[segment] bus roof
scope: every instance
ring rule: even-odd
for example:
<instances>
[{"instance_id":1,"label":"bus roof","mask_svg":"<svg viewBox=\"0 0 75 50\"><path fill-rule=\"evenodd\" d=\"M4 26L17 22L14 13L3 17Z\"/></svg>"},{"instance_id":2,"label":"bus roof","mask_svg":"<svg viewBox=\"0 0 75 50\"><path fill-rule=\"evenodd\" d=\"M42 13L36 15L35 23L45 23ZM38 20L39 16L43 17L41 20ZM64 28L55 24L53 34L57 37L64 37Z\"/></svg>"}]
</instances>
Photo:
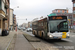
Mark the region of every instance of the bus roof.
<instances>
[{"instance_id":1,"label":"bus roof","mask_svg":"<svg viewBox=\"0 0 75 50\"><path fill-rule=\"evenodd\" d=\"M42 20L43 19L48 18L46 17L40 19L39 17L37 20L33 20L33 22Z\"/></svg>"}]
</instances>

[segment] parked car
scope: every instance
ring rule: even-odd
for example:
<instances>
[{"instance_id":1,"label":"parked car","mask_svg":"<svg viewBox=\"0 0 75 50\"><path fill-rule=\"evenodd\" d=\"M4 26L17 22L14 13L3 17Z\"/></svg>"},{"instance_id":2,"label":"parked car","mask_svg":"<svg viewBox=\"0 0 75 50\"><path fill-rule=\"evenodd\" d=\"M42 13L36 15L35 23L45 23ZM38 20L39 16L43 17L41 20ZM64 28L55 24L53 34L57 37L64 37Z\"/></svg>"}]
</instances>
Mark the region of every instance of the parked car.
<instances>
[{"instance_id":1,"label":"parked car","mask_svg":"<svg viewBox=\"0 0 75 50\"><path fill-rule=\"evenodd\" d=\"M24 31L26 28L23 28Z\"/></svg>"},{"instance_id":2,"label":"parked car","mask_svg":"<svg viewBox=\"0 0 75 50\"><path fill-rule=\"evenodd\" d=\"M20 26L18 29L19 30L21 30Z\"/></svg>"},{"instance_id":3,"label":"parked car","mask_svg":"<svg viewBox=\"0 0 75 50\"><path fill-rule=\"evenodd\" d=\"M27 32L31 32L32 30L32 28L27 28Z\"/></svg>"},{"instance_id":4,"label":"parked car","mask_svg":"<svg viewBox=\"0 0 75 50\"><path fill-rule=\"evenodd\" d=\"M2 36L6 36L9 35L9 30L3 29L2 32Z\"/></svg>"}]
</instances>

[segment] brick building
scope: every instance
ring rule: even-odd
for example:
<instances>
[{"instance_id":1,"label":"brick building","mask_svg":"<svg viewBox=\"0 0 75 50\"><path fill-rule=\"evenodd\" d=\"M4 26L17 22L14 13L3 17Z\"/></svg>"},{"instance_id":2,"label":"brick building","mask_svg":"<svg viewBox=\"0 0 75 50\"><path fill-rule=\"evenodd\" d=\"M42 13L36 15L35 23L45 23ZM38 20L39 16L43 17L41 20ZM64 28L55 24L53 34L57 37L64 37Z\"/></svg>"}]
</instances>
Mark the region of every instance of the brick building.
<instances>
[{"instance_id":1,"label":"brick building","mask_svg":"<svg viewBox=\"0 0 75 50\"><path fill-rule=\"evenodd\" d=\"M75 25L75 0L72 0L73 4L73 25Z\"/></svg>"},{"instance_id":2,"label":"brick building","mask_svg":"<svg viewBox=\"0 0 75 50\"><path fill-rule=\"evenodd\" d=\"M16 16L17 15L13 14L13 25L14 29L15 29L17 25L16 20Z\"/></svg>"},{"instance_id":3,"label":"brick building","mask_svg":"<svg viewBox=\"0 0 75 50\"><path fill-rule=\"evenodd\" d=\"M68 10L66 9L56 9L51 12L53 13L68 13Z\"/></svg>"}]
</instances>

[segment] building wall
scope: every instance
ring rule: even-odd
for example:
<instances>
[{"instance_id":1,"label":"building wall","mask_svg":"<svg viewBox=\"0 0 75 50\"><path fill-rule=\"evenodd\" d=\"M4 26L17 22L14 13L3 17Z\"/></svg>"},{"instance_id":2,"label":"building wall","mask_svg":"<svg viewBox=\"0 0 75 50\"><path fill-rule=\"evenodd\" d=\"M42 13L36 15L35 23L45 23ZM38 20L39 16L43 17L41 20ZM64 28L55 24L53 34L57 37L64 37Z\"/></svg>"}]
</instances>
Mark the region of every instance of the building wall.
<instances>
[{"instance_id":1,"label":"building wall","mask_svg":"<svg viewBox=\"0 0 75 50\"><path fill-rule=\"evenodd\" d=\"M75 24L75 8L74 3L75 5L75 0L71 0L73 1L73 24Z\"/></svg>"},{"instance_id":2,"label":"building wall","mask_svg":"<svg viewBox=\"0 0 75 50\"><path fill-rule=\"evenodd\" d=\"M28 27L30 27L30 22L28 22Z\"/></svg>"},{"instance_id":3,"label":"building wall","mask_svg":"<svg viewBox=\"0 0 75 50\"><path fill-rule=\"evenodd\" d=\"M9 2L8 1L10 0L0 0L0 28L1 30L0 31L2 31L3 29L7 29L7 31L9 27L8 26L9 21L8 23L9 18L8 20L9 14L8 10L9 12ZM1 32L0 32L0 33L1 33Z\"/></svg>"},{"instance_id":4,"label":"building wall","mask_svg":"<svg viewBox=\"0 0 75 50\"><path fill-rule=\"evenodd\" d=\"M3 29L5 29L5 21L3 21L2 25L3 23Z\"/></svg>"},{"instance_id":5,"label":"building wall","mask_svg":"<svg viewBox=\"0 0 75 50\"><path fill-rule=\"evenodd\" d=\"M10 13L9 22L9 29L11 30L15 29L13 27L13 9L10 9Z\"/></svg>"},{"instance_id":6,"label":"building wall","mask_svg":"<svg viewBox=\"0 0 75 50\"><path fill-rule=\"evenodd\" d=\"M10 3L9 5L9 0L6 0L8 7L7 11L6 9L7 20L5 20L5 29L8 30L9 30L9 10L10 6L9 8Z\"/></svg>"},{"instance_id":7,"label":"building wall","mask_svg":"<svg viewBox=\"0 0 75 50\"><path fill-rule=\"evenodd\" d=\"M56 9L52 11L52 13L68 13L68 10L66 9ZM67 12L65 12L65 11L66 11Z\"/></svg>"},{"instance_id":8,"label":"building wall","mask_svg":"<svg viewBox=\"0 0 75 50\"><path fill-rule=\"evenodd\" d=\"M1 32L5 27L5 22L2 20L7 17L5 16L6 14L6 7L5 9L6 4L5 0L0 0L0 24ZM2 22L1 23L1 21L2 21Z\"/></svg>"},{"instance_id":9,"label":"building wall","mask_svg":"<svg viewBox=\"0 0 75 50\"><path fill-rule=\"evenodd\" d=\"M1 27L1 19L0 21L0 29Z\"/></svg>"},{"instance_id":10,"label":"building wall","mask_svg":"<svg viewBox=\"0 0 75 50\"><path fill-rule=\"evenodd\" d=\"M13 9L10 9L10 20L9 25L13 25Z\"/></svg>"},{"instance_id":11,"label":"building wall","mask_svg":"<svg viewBox=\"0 0 75 50\"><path fill-rule=\"evenodd\" d=\"M13 19L14 29L15 29L17 25L16 20L16 15L13 15Z\"/></svg>"},{"instance_id":12,"label":"building wall","mask_svg":"<svg viewBox=\"0 0 75 50\"><path fill-rule=\"evenodd\" d=\"M2 0L2 4L1 2L2 6L2 10L6 13L5 4L5 0Z\"/></svg>"},{"instance_id":13,"label":"building wall","mask_svg":"<svg viewBox=\"0 0 75 50\"><path fill-rule=\"evenodd\" d=\"M7 19L5 22L5 29L8 30L9 28L8 23L9 23Z\"/></svg>"}]
</instances>

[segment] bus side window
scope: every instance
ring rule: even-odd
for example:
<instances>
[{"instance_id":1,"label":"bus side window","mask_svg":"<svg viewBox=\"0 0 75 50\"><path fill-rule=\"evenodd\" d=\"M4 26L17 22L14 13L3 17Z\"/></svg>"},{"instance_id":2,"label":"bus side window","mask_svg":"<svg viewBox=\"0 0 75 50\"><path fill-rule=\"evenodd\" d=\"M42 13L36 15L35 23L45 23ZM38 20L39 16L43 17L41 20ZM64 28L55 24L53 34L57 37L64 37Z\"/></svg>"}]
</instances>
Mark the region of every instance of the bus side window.
<instances>
[{"instance_id":1,"label":"bus side window","mask_svg":"<svg viewBox=\"0 0 75 50\"><path fill-rule=\"evenodd\" d=\"M39 21L39 25L40 27L40 23Z\"/></svg>"},{"instance_id":2,"label":"bus side window","mask_svg":"<svg viewBox=\"0 0 75 50\"><path fill-rule=\"evenodd\" d=\"M42 27L43 26L43 22L41 22Z\"/></svg>"}]
</instances>

